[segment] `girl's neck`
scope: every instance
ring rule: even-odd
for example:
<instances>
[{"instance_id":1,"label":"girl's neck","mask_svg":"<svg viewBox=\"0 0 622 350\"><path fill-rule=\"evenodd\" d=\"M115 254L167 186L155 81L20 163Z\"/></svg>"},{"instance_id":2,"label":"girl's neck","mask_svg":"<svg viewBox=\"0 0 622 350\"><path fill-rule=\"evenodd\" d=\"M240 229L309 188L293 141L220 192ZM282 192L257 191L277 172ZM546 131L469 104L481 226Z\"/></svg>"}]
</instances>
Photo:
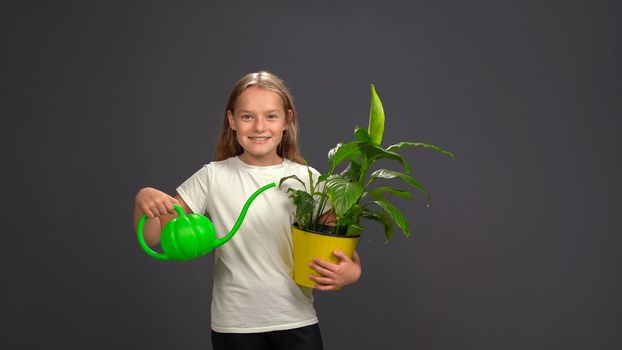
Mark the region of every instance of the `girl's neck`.
<instances>
[{"instance_id":1,"label":"girl's neck","mask_svg":"<svg viewBox=\"0 0 622 350\"><path fill-rule=\"evenodd\" d=\"M249 165L256 166L267 166L278 165L283 163L284 159L275 154L273 156L265 157L267 156L258 157L250 154L246 152L244 152L238 156L240 160Z\"/></svg>"}]
</instances>

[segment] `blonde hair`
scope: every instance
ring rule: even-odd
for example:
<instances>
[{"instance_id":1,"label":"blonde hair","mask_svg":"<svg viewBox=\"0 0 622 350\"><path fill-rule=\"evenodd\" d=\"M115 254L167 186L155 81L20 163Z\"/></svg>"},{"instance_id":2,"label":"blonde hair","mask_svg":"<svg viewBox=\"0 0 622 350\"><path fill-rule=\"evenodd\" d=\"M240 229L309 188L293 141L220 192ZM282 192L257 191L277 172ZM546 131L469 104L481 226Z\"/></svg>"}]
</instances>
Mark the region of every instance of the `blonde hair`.
<instances>
[{"instance_id":1,"label":"blonde hair","mask_svg":"<svg viewBox=\"0 0 622 350\"><path fill-rule=\"evenodd\" d=\"M284 83L278 76L266 71L262 71L254 73L250 73L241 78L234 86L231 93L228 97L224 113L223 123L219 134L219 138L216 147L215 160L220 161L242 154L244 150L238 142L234 131L230 127L227 115L227 111L234 112L237 99L246 89L252 86L272 91L278 94L282 98L285 115L288 116L288 110L292 110L292 118L286 118L287 129L284 132L281 142L277 147L277 155L300 164L306 164L299 151L299 147L297 141L297 133L296 112L294 104L293 97Z\"/></svg>"}]
</instances>

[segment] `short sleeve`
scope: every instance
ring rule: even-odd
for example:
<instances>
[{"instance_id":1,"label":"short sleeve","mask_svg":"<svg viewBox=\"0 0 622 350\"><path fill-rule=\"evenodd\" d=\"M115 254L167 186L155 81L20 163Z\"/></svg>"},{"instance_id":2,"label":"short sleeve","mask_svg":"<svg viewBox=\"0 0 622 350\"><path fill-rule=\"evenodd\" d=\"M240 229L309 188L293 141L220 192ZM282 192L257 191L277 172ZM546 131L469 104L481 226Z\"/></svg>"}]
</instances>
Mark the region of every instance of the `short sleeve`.
<instances>
[{"instance_id":1,"label":"short sleeve","mask_svg":"<svg viewBox=\"0 0 622 350\"><path fill-rule=\"evenodd\" d=\"M213 170L211 164L207 164L196 172L176 189L177 192L195 214L203 214L206 212L208 195L213 173Z\"/></svg>"}]
</instances>

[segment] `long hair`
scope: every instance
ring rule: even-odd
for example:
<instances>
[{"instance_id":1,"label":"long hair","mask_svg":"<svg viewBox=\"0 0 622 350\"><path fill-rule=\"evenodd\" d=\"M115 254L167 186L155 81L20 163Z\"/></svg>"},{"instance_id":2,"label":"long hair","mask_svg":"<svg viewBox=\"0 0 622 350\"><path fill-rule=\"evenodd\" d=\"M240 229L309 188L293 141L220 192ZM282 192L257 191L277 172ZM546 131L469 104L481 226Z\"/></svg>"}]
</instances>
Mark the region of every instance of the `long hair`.
<instances>
[{"instance_id":1,"label":"long hair","mask_svg":"<svg viewBox=\"0 0 622 350\"><path fill-rule=\"evenodd\" d=\"M238 142L235 132L230 127L227 116L227 111L234 112L237 99L246 89L252 86L272 91L276 93L281 97L286 117L287 129L285 130L281 141L277 147L277 155L300 164L306 164L299 151L297 136L296 110L294 104L293 97L284 83L279 77L269 72L263 71L254 73L250 73L241 78L234 86L227 100L224 114L223 123L220 131L215 154L215 160L220 161L242 154L244 150ZM288 110L292 110L292 118L287 118Z\"/></svg>"}]
</instances>

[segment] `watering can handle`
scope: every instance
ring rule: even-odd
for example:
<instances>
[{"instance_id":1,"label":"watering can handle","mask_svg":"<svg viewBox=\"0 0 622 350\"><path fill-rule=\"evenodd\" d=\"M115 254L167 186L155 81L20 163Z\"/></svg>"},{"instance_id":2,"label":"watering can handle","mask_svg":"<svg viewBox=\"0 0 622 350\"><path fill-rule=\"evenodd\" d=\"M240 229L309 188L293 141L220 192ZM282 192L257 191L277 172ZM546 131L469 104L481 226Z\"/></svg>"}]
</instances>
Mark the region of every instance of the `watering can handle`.
<instances>
[{"instance_id":1,"label":"watering can handle","mask_svg":"<svg viewBox=\"0 0 622 350\"><path fill-rule=\"evenodd\" d=\"M147 219L147 215L143 214L138 224L137 231L137 237L140 247L150 256L156 259L161 260L170 260L170 257L163 253L159 253L151 249L145 242L144 237L143 231L145 223ZM183 210L178 204L173 204L173 207L180 217L185 215Z\"/></svg>"}]
</instances>

